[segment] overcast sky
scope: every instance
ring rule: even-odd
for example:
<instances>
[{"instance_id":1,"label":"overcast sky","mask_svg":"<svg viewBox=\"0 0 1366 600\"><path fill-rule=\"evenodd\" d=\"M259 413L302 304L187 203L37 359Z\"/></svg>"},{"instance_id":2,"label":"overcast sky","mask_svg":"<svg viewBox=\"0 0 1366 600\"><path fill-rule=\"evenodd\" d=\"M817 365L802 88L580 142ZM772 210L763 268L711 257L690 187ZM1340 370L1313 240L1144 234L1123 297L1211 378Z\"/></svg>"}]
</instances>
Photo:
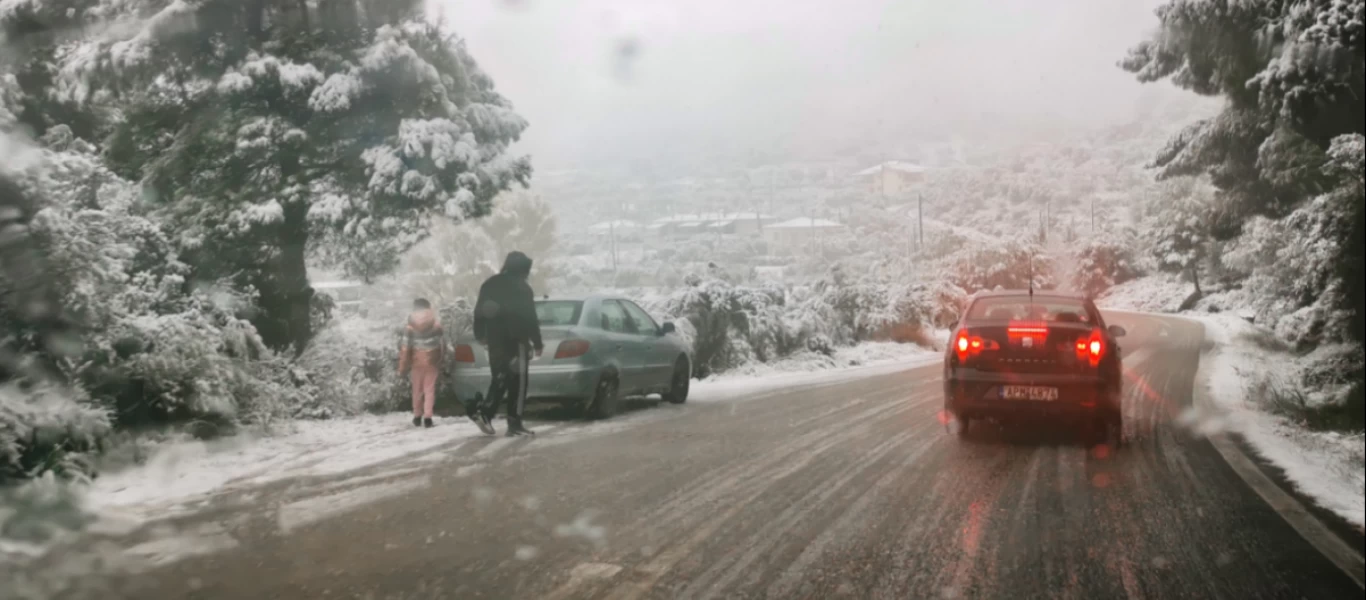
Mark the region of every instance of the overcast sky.
<instances>
[{"instance_id":1,"label":"overcast sky","mask_svg":"<svg viewBox=\"0 0 1366 600\"><path fill-rule=\"evenodd\" d=\"M1138 104L1159 91L1141 85L1114 64L1157 23L1152 11L1161 0L428 0L466 41L474 56L531 125L518 150L530 153L539 169L594 168L643 160L680 160L701 155L734 156L778 148L803 157L836 146L950 134L971 138L989 132L1043 131L1124 121Z\"/></svg>"}]
</instances>

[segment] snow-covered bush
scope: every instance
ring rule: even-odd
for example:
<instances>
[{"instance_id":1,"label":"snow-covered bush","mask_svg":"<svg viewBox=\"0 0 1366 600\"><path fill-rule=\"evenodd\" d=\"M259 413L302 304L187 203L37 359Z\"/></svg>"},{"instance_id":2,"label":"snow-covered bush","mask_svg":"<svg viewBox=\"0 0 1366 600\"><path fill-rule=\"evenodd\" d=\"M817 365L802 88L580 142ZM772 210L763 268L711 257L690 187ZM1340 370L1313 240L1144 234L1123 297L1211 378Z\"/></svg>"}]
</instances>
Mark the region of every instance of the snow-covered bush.
<instances>
[{"instance_id":1,"label":"snow-covered bush","mask_svg":"<svg viewBox=\"0 0 1366 600\"><path fill-rule=\"evenodd\" d=\"M1174 313L1179 311L1184 300L1191 294L1193 287L1189 282L1182 281L1179 276L1165 273L1157 273L1113 286L1100 295L1096 303L1103 308L1158 313Z\"/></svg>"},{"instance_id":2,"label":"snow-covered bush","mask_svg":"<svg viewBox=\"0 0 1366 600\"><path fill-rule=\"evenodd\" d=\"M948 327L957 320L967 294L947 281L938 280L931 284L919 283L885 283L874 280L853 281L843 269L837 268L813 287L813 294L797 305L804 315L794 320L800 323L820 323L824 326L817 331L806 325L808 333L822 335L841 345L887 340L933 346L929 333L932 329Z\"/></svg>"},{"instance_id":3,"label":"snow-covered bush","mask_svg":"<svg viewBox=\"0 0 1366 600\"><path fill-rule=\"evenodd\" d=\"M0 484L52 471L68 475L87 474L90 466L82 454L97 447L110 430L109 411L93 404L82 390L63 381L61 365L79 355L82 341L68 313L62 307L63 274L51 272L40 237L34 234L34 216L45 207L45 198L33 187L41 181L42 153L33 147L0 131L0 239ZM0 113L4 113L4 100L0 97Z\"/></svg>"},{"instance_id":4,"label":"snow-covered bush","mask_svg":"<svg viewBox=\"0 0 1366 600\"><path fill-rule=\"evenodd\" d=\"M404 408L408 394L406 384L396 374L399 338L403 321L395 320L386 322L376 319L346 316L334 320L320 330L299 359L300 366L315 379L319 395L329 400L329 405L340 413L383 412Z\"/></svg>"},{"instance_id":5,"label":"snow-covered bush","mask_svg":"<svg viewBox=\"0 0 1366 600\"><path fill-rule=\"evenodd\" d=\"M1325 345L1302 357L1288 357L1296 367L1291 372L1279 374L1267 373L1254 375L1249 388L1251 399L1270 411L1276 413L1312 430L1346 431L1360 433L1366 425L1363 420L1363 376L1366 372L1360 345L1354 343Z\"/></svg>"},{"instance_id":6,"label":"snow-covered bush","mask_svg":"<svg viewBox=\"0 0 1366 600\"><path fill-rule=\"evenodd\" d=\"M798 342L787 328L783 315L787 296L782 289L774 287L739 287L718 278L692 276L686 288L650 304L653 312L666 315L675 320L687 320L693 332L694 376L703 377L752 361L762 362L788 354L798 346Z\"/></svg>"},{"instance_id":7,"label":"snow-covered bush","mask_svg":"<svg viewBox=\"0 0 1366 600\"><path fill-rule=\"evenodd\" d=\"M326 416L311 377L290 359L269 351L241 311L251 299L226 287L191 284L189 267L179 260L172 243L159 224L141 213L138 188L104 169L92 147L72 138L60 125L49 130L38 162L19 179L25 194L33 198L24 236L33 251L23 259L38 267L52 308L34 315L5 309L6 336L13 332L28 340L52 339L42 344L23 343L29 351L48 358L47 373L28 373L6 386L2 435L9 476L32 475L45 470L71 470L60 456L94 448L110 427L188 422L196 435L215 435L240 423L266 423L282 415ZM55 338L44 333L48 313L81 324L82 338ZM42 411L33 410L39 399L46 403Z\"/></svg>"},{"instance_id":8,"label":"snow-covered bush","mask_svg":"<svg viewBox=\"0 0 1366 600\"><path fill-rule=\"evenodd\" d=\"M677 322L694 349L695 376L703 377L733 369L749 363L769 363L801 351L831 356L837 347L882 340L936 346L929 331L955 323L967 295L949 282L886 284L871 280L854 281L837 267L816 284L808 286L748 285L725 279L720 268L711 268L707 277L691 275L686 289L643 300L650 312Z\"/></svg>"},{"instance_id":9,"label":"snow-covered bush","mask_svg":"<svg viewBox=\"0 0 1366 600\"><path fill-rule=\"evenodd\" d=\"M1092 237L1078 246L1073 257L1074 271L1070 274L1074 288L1094 297L1114 286L1131 280L1140 274L1133 251L1134 243L1127 236Z\"/></svg>"},{"instance_id":10,"label":"snow-covered bush","mask_svg":"<svg viewBox=\"0 0 1366 600\"><path fill-rule=\"evenodd\" d=\"M63 308L88 331L81 356L64 364L64 369L87 389L93 401L114 410L121 424L202 418L264 420L297 403L298 390L286 372L239 311L250 299L220 287L190 285L190 268L179 260L171 242L158 223L138 213L138 188L104 169L92 147L71 139L61 127L50 131L44 142L66 151L45 150L45 167L35 185L48 200L34 216L31 229Z\"/></svg>"},{"instance_id":11,"label":"snow-covered bush","mask_svg":"<svg viewBox=\"0 0 1366 600\"><path fill-rule=\"evenodd\" d=\"M1000 288L1005 289L1024 289L1030 286L1031 278L1036 289L1052 289L1055 285L1052 260L1038 245L1028 241L1014 239L991 244L973 245L948 258L953 284L969 293Z\"/></svg>"}]
</instances>

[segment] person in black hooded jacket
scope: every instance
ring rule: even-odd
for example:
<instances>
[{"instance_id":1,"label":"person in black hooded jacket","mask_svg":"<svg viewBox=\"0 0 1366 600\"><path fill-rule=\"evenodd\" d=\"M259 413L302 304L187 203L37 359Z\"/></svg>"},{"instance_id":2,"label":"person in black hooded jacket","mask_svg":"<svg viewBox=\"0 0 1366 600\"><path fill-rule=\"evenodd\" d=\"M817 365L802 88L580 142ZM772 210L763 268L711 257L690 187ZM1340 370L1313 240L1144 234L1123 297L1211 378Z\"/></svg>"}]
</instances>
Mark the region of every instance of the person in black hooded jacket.
<instances>
[{"instance_id":1,"label":"person in black hooded jacket","mask_svg":"<svg viewBox=\"0 0 1366 600\"><path fill-rule=\"evenodd\" d=\"M500 273L491 277L481 286L476 303L473 327L476 340L487 349L492 379L488 392L481 403L472 404L467 409L468 416L487 434L495 433L492 424L499 403L505 400L508 425L507 435L513 436L533 434L521 423L527 390L528 364L533 353L538 358L543 350L539 321L535 309L534 294L527 280L533 261L522 252L512 251L507 257Z\"/></svg>"}]
</instances>

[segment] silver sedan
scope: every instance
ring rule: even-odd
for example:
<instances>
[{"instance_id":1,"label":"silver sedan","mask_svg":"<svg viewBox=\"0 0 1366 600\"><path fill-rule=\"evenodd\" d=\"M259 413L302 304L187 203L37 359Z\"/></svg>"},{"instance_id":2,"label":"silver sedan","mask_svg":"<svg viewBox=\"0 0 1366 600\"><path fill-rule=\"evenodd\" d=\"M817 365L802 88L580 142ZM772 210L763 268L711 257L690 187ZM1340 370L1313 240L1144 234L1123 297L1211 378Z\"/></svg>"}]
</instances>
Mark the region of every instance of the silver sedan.
<instances>
[{"instance_id":1,"label":"silver sedan","mask_svg":"<svg viewBox=\"0 0 1366 600\"><path fill-rule=\"evenodd\" d=\"M622 397L660 394L665 401L682 404L687 399L692 368L691 349L676 333L673 323L658 324L647 312L629 299L611 296L590 296L581 298L549 298L535 302L545 349L543 355L529 363L528 400L556 400L582 403L587 413L597 418L606 418L616 414ZM460 398L480 397L487 391L491 378L486 349L470 338L456 339L453 381Z\"/></svg>"}]
</instances>

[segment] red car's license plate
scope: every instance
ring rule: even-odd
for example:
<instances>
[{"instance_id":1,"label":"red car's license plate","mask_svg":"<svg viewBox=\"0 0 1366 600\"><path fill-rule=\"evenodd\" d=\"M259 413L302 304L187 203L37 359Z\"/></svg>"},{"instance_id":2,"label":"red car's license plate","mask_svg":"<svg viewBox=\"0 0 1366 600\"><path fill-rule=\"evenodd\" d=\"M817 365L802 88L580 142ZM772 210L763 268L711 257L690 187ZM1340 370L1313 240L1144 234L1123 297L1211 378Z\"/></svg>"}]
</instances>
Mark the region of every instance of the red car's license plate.
<instances>
[{"instance_id":1,"label":"red car's license plate","mask_svg":"<svg viewBox=\"0 0 1366 600\"><path fill-rule=\"evenodd\" d=\"M1001 392L1003 399L1010 400L1053 401L1058 399L1059 395L1058 388L1054 387L1026 386L1003 386Z\"/></svg>"}]
</instances>

